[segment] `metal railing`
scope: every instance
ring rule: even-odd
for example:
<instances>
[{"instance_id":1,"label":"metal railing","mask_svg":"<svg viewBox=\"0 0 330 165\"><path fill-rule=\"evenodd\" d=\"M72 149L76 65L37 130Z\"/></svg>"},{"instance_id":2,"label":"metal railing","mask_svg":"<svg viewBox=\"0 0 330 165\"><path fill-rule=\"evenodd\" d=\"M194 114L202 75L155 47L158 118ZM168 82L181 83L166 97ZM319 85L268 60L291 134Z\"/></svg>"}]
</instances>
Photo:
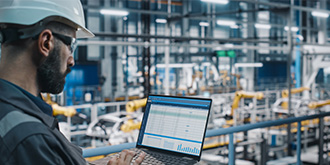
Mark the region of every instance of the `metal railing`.
<instances>
[{"instance_id":1,"label":"metal railing","mask_svg":"<svg viewBox=\"0 0 330 165\"><path fill-rule=\"evenodd\" d=\"M233 127L216 129L211 130L207 130L206 137L210 137L224 135L229 135L229 142L228 146L229 150L229 160L228 165L235 165L235 154L234 137L234 133L246 131L259 128L263 128L282 125L285 124L289 124L297 122L298 123L297 130L297 146L296 150L297 160L297 164L302 164L301 161L301 121L314 119L319 117L319 129L320 127L319 136L320 140L319 141L319 155L318 159L319 164L323 164L324 160L323 155L324 154L323 147L323 137L324 133L322 130L324 127L324 116L330 116L330 112L322 112L322 113L306 116L296 117L292 117L284 119L280 119L271 121L267 121L250 124L247 124ZM137 143L126 143L118 145L109 146L83 150L83 157L91 157L101 155L105 155L113 153L119 152L124 149L134 148Z\"/></svg>"}]
</instances>

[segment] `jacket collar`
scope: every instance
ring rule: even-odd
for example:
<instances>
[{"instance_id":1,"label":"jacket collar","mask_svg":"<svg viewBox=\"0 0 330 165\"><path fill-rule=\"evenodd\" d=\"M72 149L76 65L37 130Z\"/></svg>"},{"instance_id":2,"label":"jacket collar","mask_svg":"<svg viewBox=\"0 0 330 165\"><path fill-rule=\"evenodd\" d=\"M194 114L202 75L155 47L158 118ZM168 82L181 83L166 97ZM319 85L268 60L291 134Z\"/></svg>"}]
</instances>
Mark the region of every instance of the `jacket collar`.
<instances>
[{"instance_id":1,"label":"jacket collar","mask_svg":"<svg viewBox=\"0 0 330 165\"><path fill-rule=\"evenodd\" d=\"M10 83L5 80L0 79L0 101L5 103L10 104L19 109L25 113L35 117L42 121L45 124L49 127L53 129L57 125L57 121L52 117L42 112L42 110L31 100L21 91L16 87Z\"/></svg>"}]
</instances>

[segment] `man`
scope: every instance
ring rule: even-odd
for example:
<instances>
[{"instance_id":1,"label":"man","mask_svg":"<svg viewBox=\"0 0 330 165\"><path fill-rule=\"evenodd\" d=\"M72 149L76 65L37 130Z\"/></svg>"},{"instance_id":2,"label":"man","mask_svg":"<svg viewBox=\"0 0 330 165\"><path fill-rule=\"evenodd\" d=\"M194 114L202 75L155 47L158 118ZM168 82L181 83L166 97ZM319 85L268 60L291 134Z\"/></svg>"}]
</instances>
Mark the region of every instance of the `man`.
<instances>
[{"instance_id":1,"label":"man","mask_svg":"<svg viewBox=\"0 0 330 165\"><path fill-rule=\"evenodd\" d=\"M0 0L0 37L1 49L0 74L0 164L86 164L80 148L72 144L60 133L56 119L52 117L52 109L40 97L40 92L46 92L56 94L60 93L63 89L66 75L70 72L70 68L74 65L74 60L72 54L75 48L75 38L85 38L95 36L85 26L84 18L82 6L79 0L33 0ZM126 150L121 152L119 158L114 158L107 164L130 164L135 153L131 151ZM140 164L145 156L142 153L133 164Z\"/></svg>"}]
</instances>

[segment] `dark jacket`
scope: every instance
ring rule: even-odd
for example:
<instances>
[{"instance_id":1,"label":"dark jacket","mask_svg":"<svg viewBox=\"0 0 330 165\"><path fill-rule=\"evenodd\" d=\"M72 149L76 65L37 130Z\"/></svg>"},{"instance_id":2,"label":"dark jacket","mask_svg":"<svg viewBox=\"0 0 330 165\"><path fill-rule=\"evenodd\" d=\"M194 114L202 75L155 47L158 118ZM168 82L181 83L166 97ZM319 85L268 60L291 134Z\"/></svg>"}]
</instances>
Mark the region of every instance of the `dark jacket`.
<instances>
[{"instance_id":1,"label":"dark jacket","mask_svg":"<svg viewBox=\"0 0 330 165\"><path fill-rule=\"evenodd\" d=\"M0 164L48 164L87 164L82 156L82 150L78 147L68 141L58 128L58 124L56 119L42 112L42 110L18 88L11 84L5 81L0 79Z\"/></svg>"}]
</instances>

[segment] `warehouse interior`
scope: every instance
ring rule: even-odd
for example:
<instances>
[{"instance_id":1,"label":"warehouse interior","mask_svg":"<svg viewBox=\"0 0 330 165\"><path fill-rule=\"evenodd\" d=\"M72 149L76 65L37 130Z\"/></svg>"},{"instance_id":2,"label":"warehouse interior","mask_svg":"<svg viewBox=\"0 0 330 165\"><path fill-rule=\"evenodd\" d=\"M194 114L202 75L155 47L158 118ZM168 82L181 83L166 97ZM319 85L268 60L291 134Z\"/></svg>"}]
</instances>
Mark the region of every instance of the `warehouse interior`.
<instances>
[{"instance_id":1,"label":"warehouse interior","mask_svg":"<svg viewBox=\"0 0 330 165\"><path fill-rule=\"evenodd\" d=\"M201 159L198 164L255 164L259 165L288 164L330 164L330 96L329 89L330 73L329 14L330 2L325 0L81 0L84 8L87 28L95 34L94 38L82 39L78 40L78 48L74 53L75 65L67 77L64 91L57 95L43 94L45 101L53 106L54 114L59 121L62 133L73 143L83 148L86 160L93 162L126 148L130 148L136 142L147 98L149 94L212 98L212 104Z\"/></svg>"}]
</instances>

